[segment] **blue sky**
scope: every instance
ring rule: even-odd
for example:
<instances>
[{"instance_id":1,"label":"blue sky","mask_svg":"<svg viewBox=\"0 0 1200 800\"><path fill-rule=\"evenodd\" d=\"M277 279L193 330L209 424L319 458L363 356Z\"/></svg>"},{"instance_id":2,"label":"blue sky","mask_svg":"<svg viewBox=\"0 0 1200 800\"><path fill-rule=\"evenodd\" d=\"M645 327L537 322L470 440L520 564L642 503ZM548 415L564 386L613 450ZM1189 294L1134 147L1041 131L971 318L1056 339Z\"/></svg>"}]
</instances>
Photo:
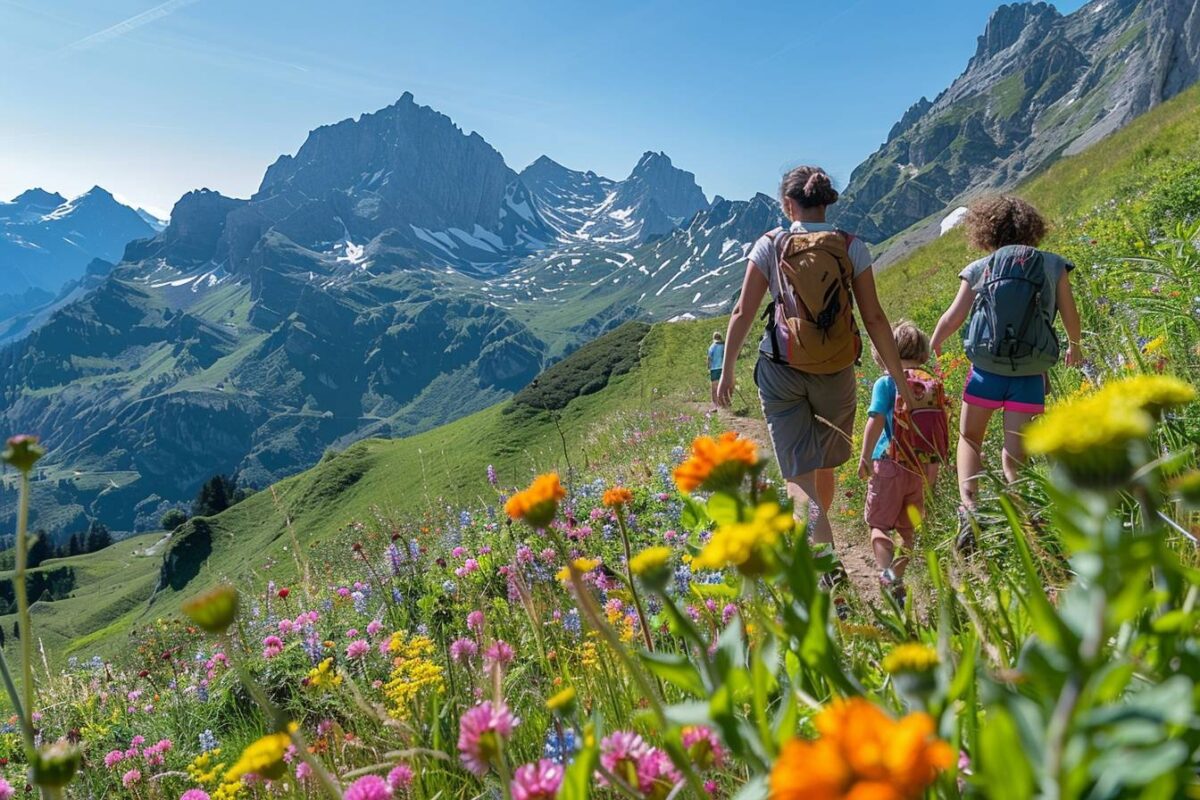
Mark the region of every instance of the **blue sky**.
<instances>
[{"instance_id":1,"label":"blue sky","mask_svg":"<svg viewBox=\"0 0 1200 800\"><path fill-rule=\"evenodd\" d=\"M517 171L543 153L570 167L623 178L644 150L664 150L677 165L693 171L708 194L742 199L760 190L773 192L780 171L799 163L823 163L839 181L883 141L890 126L922 94L933 96L962 71L995 4L992 0L805 0L741 3L696 0L416 3L405 0L249 0L0 0L0 109L0 199L36 184L72 196L97 183L131 202L166 211L184 191L203 186L247 197L278 154L295 152L310 129L388 105L406 91L487 139ZM1083 3L1071 0L1056 5L1067 13Z\"/></svg>"}]
</instances>

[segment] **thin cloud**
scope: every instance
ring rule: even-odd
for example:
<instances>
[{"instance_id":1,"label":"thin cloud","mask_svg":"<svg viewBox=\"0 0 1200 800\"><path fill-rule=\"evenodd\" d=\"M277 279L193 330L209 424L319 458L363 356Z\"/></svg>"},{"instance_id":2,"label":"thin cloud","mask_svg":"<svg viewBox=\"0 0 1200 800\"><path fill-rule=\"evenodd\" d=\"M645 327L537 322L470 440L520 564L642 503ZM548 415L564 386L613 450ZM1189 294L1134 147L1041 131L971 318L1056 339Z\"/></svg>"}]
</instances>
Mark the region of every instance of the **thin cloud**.
<instances>
[{"instance_id":1,"label":"thin cloud","mask_svg":"<svg viewBox=\"0 0 1200 800\"><path fill-rule=\"evenodd\" d=\"M107 42L127 34L150 23L163 18L187 6L194 4L197 0L168 0L160 4L111 26L91 34L67 45L64 49L71 50L84 50Z\"/></svg>"}]
</instances>

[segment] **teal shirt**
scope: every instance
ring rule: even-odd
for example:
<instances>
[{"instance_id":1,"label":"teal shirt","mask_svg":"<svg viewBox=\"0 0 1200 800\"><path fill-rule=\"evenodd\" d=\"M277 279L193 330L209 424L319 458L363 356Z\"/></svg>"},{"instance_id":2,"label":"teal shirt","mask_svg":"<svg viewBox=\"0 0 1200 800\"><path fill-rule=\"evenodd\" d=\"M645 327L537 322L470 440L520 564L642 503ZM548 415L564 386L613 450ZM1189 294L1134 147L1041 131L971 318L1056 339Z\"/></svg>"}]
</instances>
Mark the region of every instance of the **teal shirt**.
<instances>
[{"instance_id":1,"label":"teal shirt","mask_svg":"<svg viewBox=\"0 0 1200 800\"><path fill-rule=\"evenodd\" d=\"M722 369L725 347L723 343L713 342L708 350L708 362L710 370Z\"/></svg>"},{"instance_id":2,"label":"teal shirt","mask_svg":"<svg viewBox=\"0 0 1200 800\"><path fill-rule=\"evenodd\" d=\"M893 436L893 418L897 391L895 381L889 376L885 375L875 382L868 411L868 416L882 416L884 420L884 429L873 451L872 458L876 460L883 458L888 454Z\"/></svg>"}]
</instances>

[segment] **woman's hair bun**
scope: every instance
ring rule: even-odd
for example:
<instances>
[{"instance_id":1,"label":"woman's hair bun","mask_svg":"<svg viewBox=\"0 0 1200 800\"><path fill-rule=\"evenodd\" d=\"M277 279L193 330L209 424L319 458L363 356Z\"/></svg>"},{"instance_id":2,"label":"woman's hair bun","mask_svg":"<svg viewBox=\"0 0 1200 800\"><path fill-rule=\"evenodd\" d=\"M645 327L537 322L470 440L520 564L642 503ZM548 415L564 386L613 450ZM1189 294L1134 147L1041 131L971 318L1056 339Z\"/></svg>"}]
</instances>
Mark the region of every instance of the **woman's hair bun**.
<instances>
[{"instance_id":1,"label":"woman's hair bun","mask_svg":"<svg viewBox=\"0 0 1200 800\"><path fill-rule=\"evenodd\" d=\"M837 202L839 194L833 186L832 179L822 168L814 166L801 166L790 171L784 176L781 187L781 196L790 198L803 207L812 207L827 206Z\"/></svg>"}]
</instances>

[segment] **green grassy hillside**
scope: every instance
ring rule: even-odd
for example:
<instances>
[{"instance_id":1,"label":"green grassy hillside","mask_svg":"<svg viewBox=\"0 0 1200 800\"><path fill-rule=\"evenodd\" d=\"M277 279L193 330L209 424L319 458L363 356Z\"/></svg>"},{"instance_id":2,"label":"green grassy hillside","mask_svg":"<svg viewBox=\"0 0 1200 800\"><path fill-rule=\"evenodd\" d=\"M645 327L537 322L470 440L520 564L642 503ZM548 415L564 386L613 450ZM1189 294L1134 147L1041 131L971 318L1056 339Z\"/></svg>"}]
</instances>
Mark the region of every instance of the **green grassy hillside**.
<instances>
[{"instance_id":1,"label":"green grassy hillside","mask_svg":"<svg viewBox=\"0 0 1200 800\"><path fill-rule=\"evenodd\" d=\"M49 560L29 572L46 573L67 569L73 571L74 587L68 597L50 602L34 600L31 611L39 646L55 664L73 656L87 658L97 651L112 655L128 644L127 634L136 622L147 613L147 602L158 579L165 544L161 533L150 533L126 539L94 553ZM6 652L16 653L17 641L13 630L18 616L12 613L0 616ZM13 573L0 571L0 581L12 581Z\"/></svg>"}]
</instances>

